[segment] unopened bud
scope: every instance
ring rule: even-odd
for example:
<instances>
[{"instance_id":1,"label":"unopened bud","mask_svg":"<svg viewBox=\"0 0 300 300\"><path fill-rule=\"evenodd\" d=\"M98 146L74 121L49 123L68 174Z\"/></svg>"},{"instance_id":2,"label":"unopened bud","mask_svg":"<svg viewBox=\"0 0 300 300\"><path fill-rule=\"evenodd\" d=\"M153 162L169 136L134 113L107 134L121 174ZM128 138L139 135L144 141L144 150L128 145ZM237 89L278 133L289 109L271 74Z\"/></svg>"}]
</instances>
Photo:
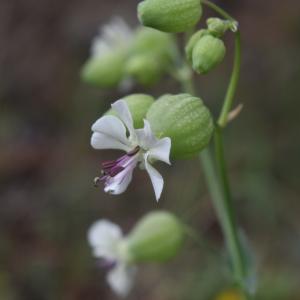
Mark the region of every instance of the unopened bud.
<instances>
[{"instance_id":1,"label":"unopened bud","mask_svg":"<svg viewBox=\"0 0 300 300\"><path fill-rule=\"evenodd\" d=\"M192 35L188 42L188 43L185 48L185 51L187 59L191 64L192 62L192 56L193 50L196 44L200 39L202 37L207 34L208 34L208 30L202 29Z\"/></svg>"},{"instance_id":2,"label":"unopened bud","mask_svg":"<svg viewBox=\"0 0 300 300\"><path fill-rule=\"evenodd\" d=\"M223 61L226 51L226 49L223 41L220 39L211 35L204 35L195 45L192 54L192 63L193 69L197 72L201 74L205 74L214 68Z\"/></svg>"},{"instance_id":3,"label":"unopened bud","mask_svg":"<svg viewBox=\"0 0 300 300\"><path fill-rule=\"evenodd\" d=\"M176 46L173 35L151 28L141 27L136 31L133 43L131 49L131 54L142 54L149 53L161 56L163 56L169 60L174 60L174 53L176 50Z\"/></svg>"},{"instance_id":4,"label":"unopened bud","mask_svg":"<svg viewBox=\"0 0 300 300\"><path fill-rule=\"evenodd\" d=\"M213 35L217 37L222 37L227 30L231 30L231 31L235 32L237 28L237 22L235 21L228 20L224 20L217 18L209 18L206 22L208 27L208 31Z\"/></svg>"},{"instance_id":5,"label":"unopened bud","mask_svg":"<svg viewBox=\"0 0 300 300\"><path fill-rule=\"evenodd\" d=\"M126 64L125 69L126 74L132 77L139 83L145 86L149 86L156 83L160 79L163 69L163 62L160 61L159 58L154 55L150 54L142 54L136 55L131 57Z\"/></svg>"},{"instance_id":6,"label":"unopened bud","mask_svg":"<svg viewBox=\"0 0 300 300\"><path fill-rule=\"evenodd\" d=\"M200 0L143 0L138 6L138 15L139 19L143 25L167 32L183 32L195 26L200 19L202 14L202 10Z\"/></svg>"},{"instance_id":7,"label":"unopened bud","mask_svg":"<svg viewBox=\"0 0 300 300\"><path fill-rule=\"evenodd\" d=\"M123 53L117 52L112 52L100 57L96 56L92 56L85 64L82 69L81 76L83 80L93 85L103 87L114 87L118 85L122 79L124 70L125 58Z\"/></svg>"}]
</instances>

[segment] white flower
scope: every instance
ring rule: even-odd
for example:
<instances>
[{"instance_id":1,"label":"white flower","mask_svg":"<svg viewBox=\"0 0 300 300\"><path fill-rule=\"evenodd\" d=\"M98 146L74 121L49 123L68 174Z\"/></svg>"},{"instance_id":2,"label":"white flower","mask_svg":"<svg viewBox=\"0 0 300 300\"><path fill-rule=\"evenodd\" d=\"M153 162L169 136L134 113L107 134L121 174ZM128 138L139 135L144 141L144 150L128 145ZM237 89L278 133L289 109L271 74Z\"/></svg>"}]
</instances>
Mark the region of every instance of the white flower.
<instances>
[{"instance_id":1,"label":"white flower","mask_svg":"<svg viewBox=\"0 0 300 300\"><path fill-rule=\"evenodd\" d=\"M141 168L145 168L149 175L152 183L157 201L159 200L163 187L164 182L161 174L151 165L154 161L159 160L164 162L170 164L169 158L171 146L171 140L167 137L160 139L156 138L151 129L149 122L144 120L144 129L134 129L132 116L125 101L121 99L112 104L112 108L116 111L119 117L111 116L104 116L99 119L93 124L92 129L93 133L91 139L91 145L96 149L121 149L128 153L114 161L110 161L102 163L103 171L103 175L97 181L104 181L104 191L113 194L119 194L125 191L132 179L132 175L134 168L139 164Z\"/></svg>"},{"instance_id":2,"label":"white flower","mask_svg":"<svg viewBox=\"0 0 300 300\"><path fill-rule=\"evenodd\" d=\"M132 288L136 271L136 267L130 264L130 260L126 251L126 245L124 241L122 232L119 226L107 220L100 220L91 226L88 233L88 241L92 248L94 257L101 258L102 266L108 270L107 277L107 281L111 288L120 296L126 296Z\"/></svg>"},{"instance_id":3,"label":"white flower","mask_svg":"<svg viewBox=\"0 0 300 300\"><path fill-rule=\"evenodd\" d=\"M130 45L134 35L133 31L126 23L122 18L118 17L114 17L109 23L100 28L99 33L93 40L92 43L91 52L92 56L101 56L106 54L113 50L128 48Z\"/></svg>"}]
</instances>

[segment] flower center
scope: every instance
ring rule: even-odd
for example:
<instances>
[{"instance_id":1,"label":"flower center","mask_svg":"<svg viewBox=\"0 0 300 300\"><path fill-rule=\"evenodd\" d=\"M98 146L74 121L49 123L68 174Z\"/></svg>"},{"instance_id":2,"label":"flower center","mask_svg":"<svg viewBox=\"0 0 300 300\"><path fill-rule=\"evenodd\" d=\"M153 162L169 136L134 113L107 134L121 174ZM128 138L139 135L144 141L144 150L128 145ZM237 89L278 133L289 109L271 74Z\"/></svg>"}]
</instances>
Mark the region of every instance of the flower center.
<instances>
[{"instance_id":1,"label":"flower center","mask_svg":"<svg viewBox=\"0 0 300 300\"><path fill-rule=\"evenodd\" d=\"M140 147L138 146L131 151L116 160L105 161L100 165L102 166L101 177L97 177L93 180L96 187L100 182L104 182L105 187L105 191L113 194L118 193L119 189L119 185L120 187L128 175L130 176L134 168L138 162Z\"/></svg>"}]
</instances>

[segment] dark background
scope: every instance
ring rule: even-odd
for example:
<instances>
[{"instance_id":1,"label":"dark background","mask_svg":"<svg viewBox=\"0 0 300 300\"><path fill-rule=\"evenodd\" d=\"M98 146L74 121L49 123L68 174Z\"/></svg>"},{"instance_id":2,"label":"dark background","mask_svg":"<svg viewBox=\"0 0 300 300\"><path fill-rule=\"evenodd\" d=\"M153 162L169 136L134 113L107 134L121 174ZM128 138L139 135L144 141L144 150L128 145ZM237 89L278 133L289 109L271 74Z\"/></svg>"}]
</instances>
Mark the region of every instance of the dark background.
<instances>
[{"instance_id":1,"label":"dark background","mask_svg":"<svg viewBox=\"0 0 300 300\"><path fill-rule=\"evenodd\" d=\"M108 108L109 104L122 96L118 91L94 89L81 82L79 76L80 68L89 55L90 44L100 25L109 21L111 16L120 15L132 26L137 26L136 7L138 1L70 0L0 0L0 251L0 298L5 300L92 299L117 299L105 284L105 274L96 265L86 240L86 231L97 218L108 218L121 225L127 232L145 212L158 208L170 209L193 226L203 237L202 246L187 241L185 249L174 261L164 265L146 265L141 267L137 283L129 299L157 300L192 299L215 299L219 292L229 287L226 275L226 261L221 259L222 237L205 186L199 163L195 160L174 162L172 167L159 166L166 183L160 203L156 204L150 182L144 172L136 171L133 182L126 193L120 196L112 197L93 187L93 178L99 174L101 160L114 157L115 153L92 150L89 144L91 124ZM300 37L300 2L293 0L282 1L238 0L217 2L239 20L242 33L243 53L241 80L236 101L244 104L244 111L228 128L226 134L226 149L235 203L239 220L255 249L259 280L260 299L300 299L299 283L300 251L299 155ZM197 91L214 113L218 113L229 76L232 54L232 39L228 38L228 55L225 63L209 75L197 79ZM165 78L154 88L133 87L135 92L144 92L157 96L166 92L180 92L180 87L169 78ZM217 248L217 255L210 247ZM206 17L212 12L206 9Z\"/></svg>"}]
</instances>

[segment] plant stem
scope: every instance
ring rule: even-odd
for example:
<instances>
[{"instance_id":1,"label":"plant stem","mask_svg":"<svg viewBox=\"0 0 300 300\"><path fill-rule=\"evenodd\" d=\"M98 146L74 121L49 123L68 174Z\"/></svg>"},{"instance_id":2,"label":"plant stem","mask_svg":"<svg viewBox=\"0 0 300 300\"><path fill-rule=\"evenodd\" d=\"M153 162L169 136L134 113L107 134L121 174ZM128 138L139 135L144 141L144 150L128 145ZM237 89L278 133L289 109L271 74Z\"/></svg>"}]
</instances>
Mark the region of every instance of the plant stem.
<instances>
[{"instance_id":1,"label":"plant stem","mask_svg":"<svg viewBox=\"0 0 300 300\"><path fill-rule=\"evenodd\" d=\"M225 238L227 248L232 262L235 281L242 287L246 274L246 269L243 256L243 253L238 236L238 230L235 218L235 216L231 200L231 196L224 154L223 144L221 132L221 128L216 124L215 135L215 146L216 162L218 166L219 176L218 176L209 148L204 149L200 154L199 157L202 164L204 174L221 227ZM193 94L194 89L186 89L190 86L194 86L192 80L188 86L182 81L183 90L189 93Z\"/></svg>"},{"instance_id":2,"label":"plant stem","mask_svg":"<svg viewBox=\"0 0 300 300\"><path fill-rule=\"evenodd\" d=\"M214 137L215 149L215 156L220 180L223 192L222 195L222 204L215 200L215 206L217 210L221 210L219 217L221 223L227 246L231 259L233 265L233 269L235 280L241 288L245 289L245 280L247 275L247 271L244 254L241 245L238 234L238 228L233 207L230 188L226 163L224 153L222 132L220 127L216 125Z\"/></svg>"},{"instance_id":3,"label":"plant stem","mask_svg":"<svg viewBox=\"0 0 300 300\"><path fill-rule=\"evenodd\" d=\"M245 299L250 299L245 283L247 271L244 254L239 238L237 225L231 197L230 187L227 172L223 144L222 129L226 126L229 112L230 112L238 83L240 74L241 56L240 34L238 30L235 34L235 53L232 73L218 121L216 127L214 136L215 152L215 158L217 167L217 171L208 148L204 150L200 153L200 158L206 180L212 199L224 236L226 244L232 263L234 279L240 288L244 295ZM234 21L232 17L223 10L210 1L202 0L202 3L213 9L225 18L229 20ZM185 79L181 78L181 82L184 90L189 93L194 94L193 82L191 77ZM186 81L191 81L188 85Z\"/></svg>"},{"instance_id":4,"label":"plant stem","mask_svg":"<svg viewBox=\"0 0 300 300\"><path fill-rule=\"evenodd\" d=\"M228 120L228 115L232 107L233 102L240 75L241 57L241 43L240 32L238 29L235 33L235 48L233 68L232 73L226 94L221 111L218 121L218 125L221 127L226 127ZM208 0L202 0L202 3L209 7L215 11L227 20L236 22L234 18L229 15L228 13L218 6Z\"/></svg>"},{"instance_id":5,"label":"plant stem","mask_svg":"<svg viewBox=\"0 0 300 300\"><path fill-rule=\"evenodd\" d=\"M220 115L217 122L214 136L215 150L215 156L220 180L223 191L223 203L217 203L218 197L215 201L216 209L221 209L225 212L227 216L219 215L227 245L232 261L234 274L236 282L240 285L244 292L246 300L250 298L245 286L245 281L247 274L247 270L243 250L239 239L235 215L233 208L230 188L224 152L222 130L227 125L228 119L228 115L231 110L238 83L240 75L241 57L241 42L239 29L235 33L235 47L233 69L223 104ZM231 21L236 21L230 15L218 6L208 0L202 0L202 3L206 5L218 13L223 17Z\"/></svg>"},{"instance_id":6,"label":"plant stem","mask_svg":"<svg viewBox=\"0 0 300 300\"><path fill-rule=\"evenodd\" d=\"M225 127L228 121L228 115L232 107L233 102L240 75L241 57L241 48L240 33L238 30L235 34L235 54L233 68L232 73L228 87L223 105L218 121L218 125L221 127Z\"/></svg>"},{"instance_id":7,"label":"plant stem","mask_svg":"<svg viewBox=\"0 0 300 300\"><path fill-rule=\"evenodd\" d=\"M212 2L208 0L201 0L201 3L204 4L215 11L219 14L226 19L230 20L231 21L235 21L235 19L231 16L224 10Z\"/></svg>"}]
</instances>

